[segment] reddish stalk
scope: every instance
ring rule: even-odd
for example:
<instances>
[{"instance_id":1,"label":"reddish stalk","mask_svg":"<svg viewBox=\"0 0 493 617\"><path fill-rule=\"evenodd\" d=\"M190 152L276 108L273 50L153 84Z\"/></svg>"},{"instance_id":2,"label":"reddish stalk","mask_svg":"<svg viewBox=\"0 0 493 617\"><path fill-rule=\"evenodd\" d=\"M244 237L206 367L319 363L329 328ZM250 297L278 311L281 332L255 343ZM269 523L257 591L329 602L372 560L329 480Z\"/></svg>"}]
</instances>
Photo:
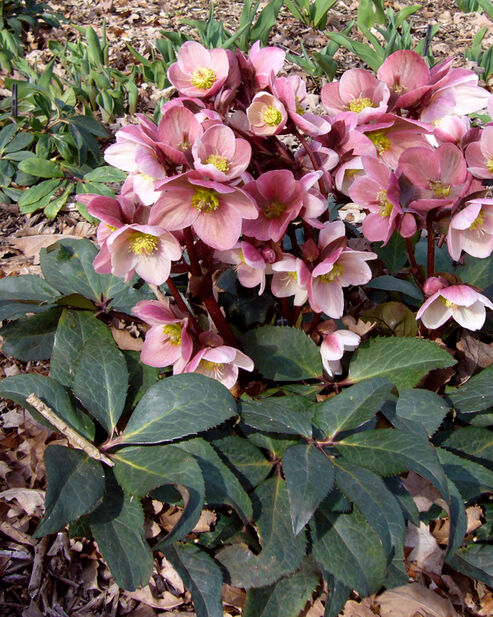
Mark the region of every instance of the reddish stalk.
<instances>
[{"instance_id":1,"label":"reddish stalk","mask_svg":"<svg viewBox=\"0 0 493 617\"><path fill-rule=\"evenodd\" d=\"M422 289L422 284L420 280L419 273L419 267L417 261L416 263L414 248L410 238L406 238L406 240L408 255L411 266L411 272L416 283L419 288Z\"/></svg>"},{"instance_id":2,"label":"reddish stalk","mask_svg":"<svg viewBox=\"0 0 493 617\"><path fill-rule=\"evenodd\" d=\"M190 263L191 271L192 275L197 276L201 276L202 274L201 268L196 254L193 235L190 227L188 227L183 230L188 255Z\"/></svg>"},{"instance_id":3,"label":"reddish stalk","mask_svg":"<svg viewBox=\"0 0 493 617\"><path fill-rule=\"evenodd\" d=\"M292 131L298 139L305 150L312 164L313 170L316 171L320 170L323 171L315 153L310 149L308 144L303 136L297 129L293 124ZM318 181L320 191L324 197L328 197L328 194L325 188L322 175Z\"/></svg>"},{"instance_id":4,"label":"reddish stalk","mask_svg":"<svg viewBox=\"0 0 493 617\"><path fill-rule=\"evenodd\" d=\"M427 245L428 249L427 258L427 277L431 277L434 272L435 264L435 247L433 227L433 215L429 212L426 219L426 225L428 233L428 241Z\"/></svg>"},{"instance_id":5,"label":"reddish stalk","mask_svg":"<svg viewBox=\"0 0 493 617\"><path fill-rule=\"evenodd\" d=\"M166 283L178 306L183 312L188 314L190 322L194 331L196 335L200 334L201 330L194 316L184 301L180 293L170 276L166 282Z\"/></svg>"},{"instance_id":6,"label":"reddish stalk","mask_svg":"<svg viewBox=\"0 0 493 617\"><path fill-rule=\"evenodd\" d=\"M213 296L204 297L203 299L204 304L220 335L228 345L237 348L241 347L240 346L220 308Z\"/></svg>"}]
</instances>

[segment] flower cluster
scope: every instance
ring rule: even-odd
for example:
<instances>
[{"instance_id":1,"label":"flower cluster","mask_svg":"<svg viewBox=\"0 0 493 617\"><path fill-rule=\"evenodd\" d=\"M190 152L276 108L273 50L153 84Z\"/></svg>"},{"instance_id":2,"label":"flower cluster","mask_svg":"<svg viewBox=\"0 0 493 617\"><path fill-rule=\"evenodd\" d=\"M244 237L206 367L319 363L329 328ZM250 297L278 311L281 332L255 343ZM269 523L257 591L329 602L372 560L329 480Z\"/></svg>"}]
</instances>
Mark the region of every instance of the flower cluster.
<instances>
[{"instance_id":1,"label":"flower cluster","mask_svg":"<svg viewBox=\"0 0 493 617\"><path fill-rule=\"evenodd\" d=\"M378 256L347 236L344 222L329 220L328 193L343 201L353 200L367 212L361 230L369 242L388 242L394 231L409 240L421 228L434 235L439 226L455 261L464 253L485 258L493 251L493 199L486 199L482 180L493 178L493 126L474 128L466 115L488 106L488 93L477 85L477 78L471 71L453 68L449 59L430 70L422 57L411 51L397 51L386 60L376 75L363 69L350 69L340 80L323 86L320 97L326 113L316 114L308 109L305 84L299 76L280 76L285 52L275 47L253 46L248 56L223 49L208 50L195 41L184 43L167 75L179 94L163 106L158 124L139 114L136 124L122 128L105 154L106 162L129 173L119 197L83 196L89 212L100 220L98 239L101 249L95 263L96 270L130 279L135 273L154 286L167 282L174 299L138 303L133 313L149 325L141 360L154 366L172 366L175 373L199 372L215 377L231 388L241 368L253 371L253 362L242 353L217 301L216 274L233 264L241 284L262 294L267 287L280 302L282 316L290 323L299 323L303 314L314 314L312 334L321 315L337 320L345 314L344 287L366 284L373 275L367 262ZM318 332L324 366L329 376L339 372L343 349L355 349L360 338L345 331ZM209 319L205 330L174 286L172 273L189 273L189 292L200 299L200 309ZM431 328L444 320L427 318L436 294L430 297L417 315ZM463 297L472 302L472 289L463 285ZM449 302L447 291L436 291Z\"/></svg>"}]
</instances>

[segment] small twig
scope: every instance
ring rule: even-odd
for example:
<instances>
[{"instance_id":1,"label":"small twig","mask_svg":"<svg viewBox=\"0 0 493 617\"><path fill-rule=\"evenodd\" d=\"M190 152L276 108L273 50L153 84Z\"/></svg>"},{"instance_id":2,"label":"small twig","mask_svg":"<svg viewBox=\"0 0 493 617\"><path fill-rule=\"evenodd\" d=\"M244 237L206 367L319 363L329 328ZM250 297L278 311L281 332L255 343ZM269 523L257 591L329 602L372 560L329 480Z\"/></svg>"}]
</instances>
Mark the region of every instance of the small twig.
<instances>
[{"instance_id":1,"label":"small twig","mask_svg":"<svg viewBox=\"0 0 493 617\"><path fill-rule=\"evenodd\" d=\"M68 440L69 444L76 448L83 450L90 458L103 462L112 467L114 466L114 462L106 456L95 446L78 433L63 420L35 394L33 393L27 397L26 402L30 405L56 428Z\"/></svg>"}]
</instances>

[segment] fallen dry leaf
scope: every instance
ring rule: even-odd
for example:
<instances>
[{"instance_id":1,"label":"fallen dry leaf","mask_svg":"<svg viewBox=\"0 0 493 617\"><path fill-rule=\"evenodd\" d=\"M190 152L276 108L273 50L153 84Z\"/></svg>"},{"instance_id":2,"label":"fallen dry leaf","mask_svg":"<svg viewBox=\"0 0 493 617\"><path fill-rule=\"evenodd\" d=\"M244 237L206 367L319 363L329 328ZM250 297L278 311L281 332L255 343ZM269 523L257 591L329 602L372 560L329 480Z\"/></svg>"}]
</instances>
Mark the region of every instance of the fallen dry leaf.
<instances>
[{"instance_id":1,"label":"fallen dry leaf","mask_svg":"<svg viewBox=\"0 0 493 617\"><path fill-rule=\"evenodd\" d=\"M125 329L119 329L111 325L110 329L113 337L118 346L122 350L141 351L144 341L131 335L129 331Z\"/></svg>"},{"instance_id":2,"label":"fallen dry leaf","mask_svg":"<svg viewBox=\"0 0 493 617\"><path fill-rule=\"evenodd\" d=\"M405 479L403 477L403 482L405 487L413 499L420 513L421 512L425 512L429 510L434 503L435 503L446 509L447 505L435 487L431 483L414 472L410 471Z\"/></svg>"},{"instance_id":3,"label":"fallen dry leaf","mask_svg":"<svg viewBox=\"0 0 493 617\"><path fill-rule=\"evenodd\" d=\"M21 508L29 515L35 514L40 515L40 511L44 511L45 497L45 491L41 490L18 487L19 488L13 488L0 492L0 499L4 499L7 501L14 499L18 502Z\"/></svg>"},{"instance_id":4,"label":"fallen dry leaf","mask_svg":"<svg viewBox=\"0 0 493 617\"><path fill-rule=\"evenodd\" d=\"M39 255L42 248L45 248L51 245L60 239L72 238L76 238L80 237L75 235L55 234L42 234L38 235L34 235L9 239L9 243L14 247L21 251L28 258L33 258L33 264L39 264Z\"/></svg>"},{"instance_id":5,"label":"fallen dry leaf","mask_svg":"<svg viewBox=\"0 0 493 617\"><path fill-rule=\"evenodd\" d=\"M154 596L149 585L146 586L133 592L124 591L124 595L134 600L136 600L154 608L161 609L171 609L179 606L183 604L184 600L176 597L172 594L168 592L163 592L159 598Z\"/></svg>"},{"instance_id":6,"label":"fallen dry leaf","mask_svg":"<svg viewBox=\"0 0 493 617\"><path fill-rule=\"evenodd\" d=\"M380 603L380 617L459 617L450 601L440 596L436 593L421 584L415 583L411 583L385 592L376 598L376 602Z\"/></svg>"},{"instance_id":7,"label":"fallen dry leaf","mask_svg":"<svg viewBox=\"0 0 493 617\"><path fill-rule=\"evenodd\" d=\"M345 604L341 617L375 617L375 613L370 608L373 603L371 599L367 598L361 602L357 602L350 600Z\"/></svg>"},{"instance_id":8,"label":"fallen dry leaf","mask_svg":"<svg viewBox=\"0 0 493 617\"><path fill-rule=\"evenodd\" d=\"M444 552L439 546L436 540L431 533L428 526L421 521L419 528L408 522L404 544L408 548L412 548L412 552L408 555L407 562L414 564L416 568L422 572L440 575L442 570L444 559Z\"/></svg>"}]
</instances>

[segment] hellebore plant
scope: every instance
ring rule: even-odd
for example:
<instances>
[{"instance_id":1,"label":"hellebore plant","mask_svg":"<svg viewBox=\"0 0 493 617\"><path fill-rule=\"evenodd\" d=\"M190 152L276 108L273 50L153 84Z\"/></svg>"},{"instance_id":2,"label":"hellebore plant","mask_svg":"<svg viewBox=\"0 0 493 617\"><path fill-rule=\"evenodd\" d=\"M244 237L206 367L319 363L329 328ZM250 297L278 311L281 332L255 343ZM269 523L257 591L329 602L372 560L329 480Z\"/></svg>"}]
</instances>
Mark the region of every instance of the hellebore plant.
<instances>
[{"instance_id":1,"label":"hellebore plant","mask_svg":"<svg viewBox=\"0 0 493 617\"><path fill-rule=\"evenodd\" d=\"M2 318L29 317L3 327L4 351L27 360L51 357L51 376L17 375L0 381L0 394L26 405L65 435L74 449L50 444L45 453L48 481L46 514L35 533L53 533L69 523L72 535L93 535L118 584L131 590L148 583L153 567L153 550L162 552L191 590L198 617L220 616L222 582L247 589L244 617L270 614L282 597L283 616L298 617L323 578L330 589L324 615L336 617L353 589L362 597L408 583L406 526L420 525L420 516L401 475L411 470L433 486L448 517L442 562L491 585L492 546L479 538L467 546L465 502L486 505L481 495L493 487L486 445L490 444L492 365L462 385L462 373L451 370L460 343L482 345L492 331L490 319L480 336L492 304L493 199L488 192L492 169L492 123L482 126L464 115L493 108L493 101L472 72L454 68L450 59L430 69L417 53L400 50L387 58L376 74L356 68L321 89L321 105L311 109L301 77L281 74L284 51L255 44L248 55L185 42L167 75L178 95L163 105L157 124L141 115L117 133L104 158L129 175L116 199L94 194L79 197L97 219L99 251L89 240L63 240L41 253L42 279L27 276L28 293L13 276L0 280ZM182 517L149 542L144 538L142 497L150 510L176 506ZM128 335L146 336L139 353L118 348L106 323L131 323ZM204 503L213 507L217 518L209 533L196 528ZM40 329L39 355L30 349L33 327ZM483 512L490 530L493 514L488 503Z\"/></svg>"}]
</instances>

